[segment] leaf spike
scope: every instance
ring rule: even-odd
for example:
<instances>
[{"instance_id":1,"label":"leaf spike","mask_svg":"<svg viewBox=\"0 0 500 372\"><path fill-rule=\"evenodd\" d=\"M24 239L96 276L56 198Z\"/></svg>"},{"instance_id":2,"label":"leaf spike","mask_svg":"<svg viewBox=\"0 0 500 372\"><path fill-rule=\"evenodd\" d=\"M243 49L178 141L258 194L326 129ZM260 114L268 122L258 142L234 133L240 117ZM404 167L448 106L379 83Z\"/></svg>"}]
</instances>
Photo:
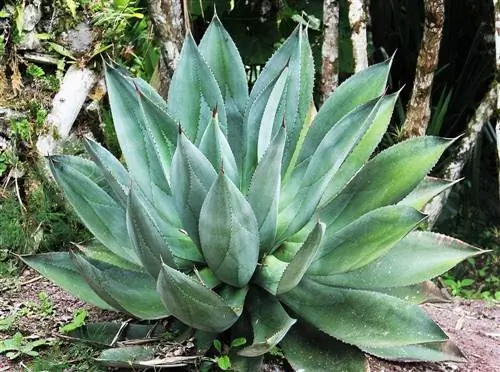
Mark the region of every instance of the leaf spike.
<instances>
[{"instance_id":1,"label":"leaf spike","mask_svg":"<svg viewBox=\"0 0 500 372\"><path fill-rule=\"evenodd\" d=\"M284 128L286 128L285 117L286 116L283 116L282 121L281 127Z\"/></svg>"},{"instance_id":2,"label":"leaf spike","mask_svg":"<svg viewBox=\"0 0 500 372\"><path fill-rule=\"evenodd\" d=\"M180 136L181 134L182 136L183 132L180 122L178 124L178 132Z\"/></svg>"},{"instance_id":3,"label":"leaf spike","mask_svg":"<svg viewBox=\"0 0 500 372\"><path fill-rule=\"evenodd\" d=\"M220 174L223 175L225 174L224 169L224 165L222 159L221 162Z\"/></svg>"},{"instance_id":4,"label":"leaf spike","mask_svg":"<svg viewBox=\"0 0 500 372\"><path fill-rule=\"evenodd\" d=\"M213 20L218 20L218 16L216 8L216 4L214 1L214 11Z\"/></svg>"},{"instance_id":5,"label":"leaf spike","mask_svg":"<svg viewBox=\"0 0 500 372\"><path fill-rule=\"evenodd\" d=\"M217 117L218 113L218 108L217 103L212 111L212 118L215 119Z\"/></svg>"}]
</instances>

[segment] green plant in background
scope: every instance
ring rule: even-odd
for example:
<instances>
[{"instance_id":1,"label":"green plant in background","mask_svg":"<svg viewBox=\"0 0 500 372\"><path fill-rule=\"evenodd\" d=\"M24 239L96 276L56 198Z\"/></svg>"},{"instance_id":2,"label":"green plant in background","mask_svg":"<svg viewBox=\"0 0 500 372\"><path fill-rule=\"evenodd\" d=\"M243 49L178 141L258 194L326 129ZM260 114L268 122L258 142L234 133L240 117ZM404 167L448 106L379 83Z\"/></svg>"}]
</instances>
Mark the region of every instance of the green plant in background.
<instances>
[{"instance_id":1,"label":"green plant in background","mask_svg":"<svg viewBox=\"0 0 500 372\"><path fill-rule=\"evenodd\" d=\"M129 76L119 68L107 67L106 80L115 128L128 169L97 143L88 139L85 144L93 161L73 156L52 156L48 160L52 174L81 219L99 242L76 251L23 256L23 261L74 295L101 308L120 311L141 319L175 318L194 329L197 342L204 345L212 338L231 346L231 340L244 338L249 342L231 349L224 365L237 370L258 370L264 355L279 346L293 368L308 370L364 370L364 352L390 360L455 360L461 358L443 331L415 304L427 300L426 281L481 251L449 236L415 230L426 218L419 210L433 197L452 184L425 176L453 140L426 136L399 143L369 159L388 126L398 94L384 95L391 60L377 64L351 77L335 90L313 119L311 115L314 70L311 49L304 31L300 25L271 58L248 94L244 65L232 40L216 16L198 46L188 34L171 84L167 103L143 80ZM98 360L121 365L133 359L135 367L153 357L150 346L105 350Z\"/></svg>"},{"instance_id":2,"label":"green plant in background","mask_svg":"<svg viewBox=\"0 0 500 372\"><path fill-rule=\"evenodd\" d=\"M11 337L4 340L0 340L0 355L5 354L7 358L12 360L17 358L22 355L25 355L33 357L40 355L35 349L44 346L50 345L52 341L45 339L35 339L24 337L19 331Z\"/></svg>"}]
</instances>

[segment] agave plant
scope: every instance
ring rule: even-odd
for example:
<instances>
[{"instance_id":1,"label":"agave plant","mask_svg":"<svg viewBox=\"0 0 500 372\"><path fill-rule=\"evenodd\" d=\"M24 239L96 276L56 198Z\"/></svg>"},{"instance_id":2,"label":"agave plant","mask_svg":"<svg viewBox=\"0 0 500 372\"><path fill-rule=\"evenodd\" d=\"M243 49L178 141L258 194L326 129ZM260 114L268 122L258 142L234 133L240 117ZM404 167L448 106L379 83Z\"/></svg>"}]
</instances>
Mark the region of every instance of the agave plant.
<instances>
[{"instance_id":1,"label":"agave plant","mask_svg":"<svg viewBox=\"0 0 500 372\"><path fill-rule=\"evenodd\" d=\"M115 127L127 168L99 144L87 138L86 147L91 159L60 155L48 157L51 172L70 203L98 242L76 251L23 256L25 262L70 293L98 307L120 311L142 320L173 319L193 329L198 340L218 339L233 347L230 358L236 370L258 370L264 354L278 346L295 370L364 370L366 353L390 360L435 361L461 358L443 331L416 305L439 295L428 280L482 251L447 236L417 230L427 218L419 211L431 198L451 186L451 182L425 177L453 140L426 136L405 141L372 156L388 125L398 94L384 95L391 60L374 65L350 78L335 90L316 115L312 101L314 68L306 31L299 26L270 59L249 93L243 63L231 38L215 16L199 45L187 35L166 102L145 82L111 66L106 66L106 83Z\"/></svg>"}]
</instances>

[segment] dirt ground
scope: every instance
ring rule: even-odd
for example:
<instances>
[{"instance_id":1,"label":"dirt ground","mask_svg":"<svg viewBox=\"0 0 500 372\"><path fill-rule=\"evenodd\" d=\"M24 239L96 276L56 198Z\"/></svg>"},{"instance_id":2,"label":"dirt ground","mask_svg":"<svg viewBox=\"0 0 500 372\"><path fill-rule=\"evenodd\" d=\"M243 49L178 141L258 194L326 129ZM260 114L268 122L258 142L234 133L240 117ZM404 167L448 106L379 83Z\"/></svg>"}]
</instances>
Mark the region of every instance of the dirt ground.
<instances>
[{"instance_id":1,"label":"dirt ground","mask_svg":"<svg viewBox=\"0 0 500 372\"><path fill-rule=\"evenodd\" d=\"M467 360L463 363L391 363L370 357L370 368L371 372L493 372L500 371L500 304L495 304L482 301L473 301L457 299L451 303L422 305L426 312L440 325L466 356ZM49 296L52 307L52 314L41 318L39 312L28 313L17 326L21 332L42 337L57 337L59 326L70 321L74 310L80 308L86 308L89 314L88 321L120 319L119 314L99 310L81 302L31 271L26 269L24 273L16 282L0 280L0 318L8 315L28 302L36 303L38 299L38 294L43 291ZM20 370L18 366L7 362L6 358L0 356L0 372ZM283 368L273 368L275 372Z\"/></svg>"}]
</instances>

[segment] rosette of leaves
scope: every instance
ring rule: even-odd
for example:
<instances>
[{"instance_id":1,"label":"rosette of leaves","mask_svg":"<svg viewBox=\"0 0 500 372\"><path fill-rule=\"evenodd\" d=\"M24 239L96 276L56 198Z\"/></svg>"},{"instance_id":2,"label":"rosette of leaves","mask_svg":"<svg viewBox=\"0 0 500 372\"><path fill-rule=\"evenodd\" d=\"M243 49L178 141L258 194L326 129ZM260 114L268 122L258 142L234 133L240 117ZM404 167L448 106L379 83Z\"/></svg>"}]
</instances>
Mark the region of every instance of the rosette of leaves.
<instances>
[{"instance_id":1,"label":"rosette of leaves","mask_svg":"<svg viewBox=\"0 0 500 372\"><path fill-rule=\"evenodd\" d=\"M372 156L387 128L398 94L384 95L391 60L372 66L343 82L315 115L312 101L314 68L306 31L299 26L270 59L249 94L243 63L231 38L215 16L199 45L187 35L166 102L146 83L114 67L106 67L106 80L115 128L127 167L92 139L85 142L91 159L61 155L48 157L51 172L67 199L99 243L81 248L81 252L61 252L22 257L25 262L70 293L101 308L119 311L143 320L171 317L194 329L205 339L216 337L230 346L232 340L245 338L247 343L231 350L231 361L235 370L257 370L265 354L278 345L293 368L304 370L364 370L366 353L391 360L436 361L461 358L443 331L416 305L437 296L429 280L481 251L460 241L436 233L416 231L427 217L419 211L431 198L452 185L448 182L425 177L453 140L426 136L405 141Z\"/></svg>"}]
</instances>

